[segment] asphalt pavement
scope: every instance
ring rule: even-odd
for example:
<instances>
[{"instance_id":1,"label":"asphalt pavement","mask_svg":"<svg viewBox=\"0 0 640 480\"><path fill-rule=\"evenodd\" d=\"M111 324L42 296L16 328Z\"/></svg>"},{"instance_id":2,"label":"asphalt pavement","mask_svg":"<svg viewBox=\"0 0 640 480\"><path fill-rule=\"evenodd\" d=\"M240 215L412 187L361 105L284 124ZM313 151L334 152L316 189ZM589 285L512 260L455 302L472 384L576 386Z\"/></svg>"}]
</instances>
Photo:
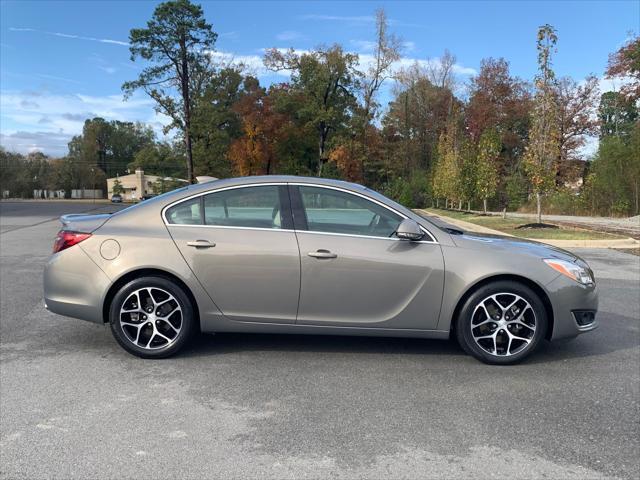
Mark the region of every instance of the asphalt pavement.
<instances>
[{"instance_id":1,"label":"asphalt pavement","mask_svg":"<svg viewBox=\"0 0 640 480\"><path fill-rule=\"evenodd\" d=\"M508 367L487 366L464 354L453 341L317 336L219 334L200 336L182 355L161 361L142 360L125 353L114 341L108 328L51 314L44 309L42 298L42 270L60 224L54 218L63 213L112 211L119 206L61 202L0 202L0 478L293 478L640 478L640 257L612 250L576 250L595 270L600 292L599 329L573 340L544 345L524 364Z\"/></svg>"}]
</instances>

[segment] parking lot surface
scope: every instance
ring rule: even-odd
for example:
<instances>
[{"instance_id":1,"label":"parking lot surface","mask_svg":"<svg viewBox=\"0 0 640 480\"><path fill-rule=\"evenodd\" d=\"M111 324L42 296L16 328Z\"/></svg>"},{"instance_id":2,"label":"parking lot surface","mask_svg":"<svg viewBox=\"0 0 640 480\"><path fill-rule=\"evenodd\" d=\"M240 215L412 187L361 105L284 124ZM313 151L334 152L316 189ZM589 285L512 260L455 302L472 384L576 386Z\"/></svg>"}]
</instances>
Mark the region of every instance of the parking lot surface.
<instances>
[{"instance_id":1,"label":"parking lot surface","mask_svg":"<svg viewBox=\"0 0 640 480\"><path fill-rule=\"evenodd\" d=\"M45 201L0 203L0 477L5 478L480 478L639 478L640 470L640 257L609 250L575 250L594 268L600 291L599 330L570 341L545 345L524 364L510 367L486 366L465 355L454 342L411 339L229 334L199 336L182 355L162 361L141 360L126 353L114 341L107 327L53 315L44 309L42 298L42 270L60 224L54 218L63 213L114 211L121 206Z\"/></svg>"}]
</instances>

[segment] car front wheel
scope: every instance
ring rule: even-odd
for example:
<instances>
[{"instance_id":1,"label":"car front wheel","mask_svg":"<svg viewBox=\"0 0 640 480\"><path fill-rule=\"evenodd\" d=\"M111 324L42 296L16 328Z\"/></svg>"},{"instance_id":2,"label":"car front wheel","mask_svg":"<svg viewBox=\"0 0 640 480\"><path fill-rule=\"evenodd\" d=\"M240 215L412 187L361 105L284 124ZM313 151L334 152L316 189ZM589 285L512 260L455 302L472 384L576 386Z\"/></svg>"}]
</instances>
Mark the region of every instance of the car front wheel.
<instances>
[{"instance_id":1,"label":"car front wheel","mask_svg":"<svg viewBox=\"0 0 640 480\"><path fill-rule=\"evenodd\" d=\"M511 364L518 363L533 352L546 334L548 321L544 305L538 296L528 287L520 283L509 281L498 281L484 286L475 291L465 302L456 323L456 335L459 343L467 353L488 364Z\"/></svg>"},{"instance_id":2,"label":"car front wheel","mask_svg":"<svg viewBox=\"0 0 640 480\"><path fill-rule=\"evenodd\" d=\"M110 325L112 333L119 344L128 352L143 358L164 358L177 353L188 341L194 328L194 311L189 298L182 288L170 280L162 277L142 277L133 280L122 287L113 298L110 309Z\"/></svg>"}]
</instances>

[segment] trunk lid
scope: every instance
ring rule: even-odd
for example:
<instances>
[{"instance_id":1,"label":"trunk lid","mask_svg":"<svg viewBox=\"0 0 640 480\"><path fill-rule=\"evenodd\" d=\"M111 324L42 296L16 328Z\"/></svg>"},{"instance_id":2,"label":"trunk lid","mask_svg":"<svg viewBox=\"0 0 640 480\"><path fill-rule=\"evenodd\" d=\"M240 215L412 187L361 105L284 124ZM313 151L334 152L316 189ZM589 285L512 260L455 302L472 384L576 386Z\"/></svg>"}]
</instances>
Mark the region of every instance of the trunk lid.
<instances>
[{"instance_id":1,"label":"trunk lid","mask_svg":"<svg viewBox=\"0 0 640 480\"><path fill-rule=\"evenodd\" d=\"M60 220L63 226L62 230L86 233L92 233L104 224L111 216L111 214L97 214L93 215L81 214L69 214L60 216Z\"/></svg>"}]
</instances>

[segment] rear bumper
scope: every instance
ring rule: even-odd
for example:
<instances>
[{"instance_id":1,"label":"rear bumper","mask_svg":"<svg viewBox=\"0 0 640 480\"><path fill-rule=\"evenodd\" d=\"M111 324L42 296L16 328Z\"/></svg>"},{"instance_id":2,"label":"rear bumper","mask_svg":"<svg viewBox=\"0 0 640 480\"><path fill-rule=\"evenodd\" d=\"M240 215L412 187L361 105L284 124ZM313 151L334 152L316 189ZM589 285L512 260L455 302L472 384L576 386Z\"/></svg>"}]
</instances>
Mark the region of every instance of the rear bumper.
<instances>
[{"instance_id":1,"label":"rear bumper","mask_svg":"<svg viewBox=\"0 0 640 480\"><path fill-rule=\"evenodd\" d=\"M598 300L597 286L585 287L562 275L561 275L546 286L553 309L554 317L553 331L551 333L551 340L574 337L580 334L595 330L599 325L597 318ZM593 321L585 323L578 321L578 312L593 312Z\"/></svg>"},{"instance_id":2,"label":"rear bumper","mask_svg":"<svg viewBox=\"0 0 640 480\"><path fill-rule=\"evenodd\" d=\"M44 299L46 308L53 313L97 323L103 324L102 306L104 297L111 283L110 279L106 275L88 256L79 246L75 246L51 256L45 266L44 273Z\"/></svg>"}]
</instances>

